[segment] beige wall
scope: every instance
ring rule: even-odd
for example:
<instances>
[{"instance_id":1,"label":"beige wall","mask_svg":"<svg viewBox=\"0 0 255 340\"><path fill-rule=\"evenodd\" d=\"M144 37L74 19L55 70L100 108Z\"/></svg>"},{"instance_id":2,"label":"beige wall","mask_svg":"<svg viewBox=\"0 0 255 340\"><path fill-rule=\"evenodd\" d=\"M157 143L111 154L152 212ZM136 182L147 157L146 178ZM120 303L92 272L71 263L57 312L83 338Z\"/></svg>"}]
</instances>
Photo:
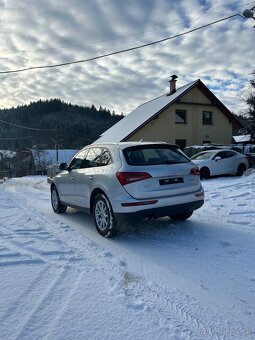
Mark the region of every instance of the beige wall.
<instances>
[{"instance_id":1,"label":"beige wall","mask_svg":"<svg viewBox=\"0 0 255 340\"><path fill-rule=\"evenodd\" d=\"M160 114L157 119L154 119L148 123L128 139L130 141L135 141L143 139L145 141L163 141L171 143L175 143L175 139L186 139L187 146L196 144L201 145L203 141L210 141L211 143L230 144L232 139L232 125L229 120L221 111L211 104L210 100L197 88L194 88L181 98L181 102L174 104ZM175 124L175 109L186 110L187 124ZM211 111L213 116L213 125L202 125L202 111Z\"/></svg>"}]
</instances>

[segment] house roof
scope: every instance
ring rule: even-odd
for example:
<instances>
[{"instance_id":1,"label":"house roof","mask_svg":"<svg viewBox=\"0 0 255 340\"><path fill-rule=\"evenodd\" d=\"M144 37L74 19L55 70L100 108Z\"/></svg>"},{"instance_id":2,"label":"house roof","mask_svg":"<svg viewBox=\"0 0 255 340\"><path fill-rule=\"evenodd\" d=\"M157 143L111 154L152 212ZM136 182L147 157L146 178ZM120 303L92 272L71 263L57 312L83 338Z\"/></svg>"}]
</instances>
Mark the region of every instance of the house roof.
<instances>
[{"instance_id":1,"label":"house roof","mask_svg":"<svg viewBox=\"0 0 255 340\"><path fill-rule=\"evenodd\" d=\"M233 140L237 143L247 142L251 141L251 139L250 135L240 135L236 136L233 136Z\"/></svg>"},{"instance_id":2,"label":"house roof","mask_svg":"<svg viewBox=\"0 0 255 340\"><path fill-rule=\"evenodd\" d=\"M0 150L0 155L1 153L2 157L7 158L11 158L15 157L16 153L15 151L7 150Z\"/></svg>"},{"instance_id":3,"label":"house roof","mask_svg":"<svg viewBox=\"0 0 255 340\"><path fill-rule=\"evenodd\" d=\"M239 126L242 127L241 123L237 119L224 105L202 82L200 79L199 79L177 89L176 92L171 95L165 94L152 100L145 103L139 106L133 111L118 122L113 126L104 132L95 142L118 142L127 140L129 137L141 128L156 116L166 109L168 107L179 100L180 98L194 87L197 86L212 102L216 106L233 122Z\"/></svg>"}]
</instances>

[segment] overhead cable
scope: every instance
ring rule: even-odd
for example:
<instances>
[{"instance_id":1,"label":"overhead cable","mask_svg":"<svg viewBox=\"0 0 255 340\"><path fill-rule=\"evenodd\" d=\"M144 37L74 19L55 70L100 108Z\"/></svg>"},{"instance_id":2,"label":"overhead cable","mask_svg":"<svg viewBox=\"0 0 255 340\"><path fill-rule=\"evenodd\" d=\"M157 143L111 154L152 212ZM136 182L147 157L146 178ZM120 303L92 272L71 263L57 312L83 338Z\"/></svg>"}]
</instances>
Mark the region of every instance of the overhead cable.
<instances>
[{"instance_id":1,"label":"overhead cable","mask_svg":"<svg viewBox=\"0 0 255 340\"><path fill-rule=\"evenodd\" d=\"M100 55L86 59L55 64L49 65L33 66L14 70L0 71L0 74L5 74L18 73L31 70L43 69L60 67L75 64L87 62L96 60L111 56L136 50L161 43L165 41L180 37L191 33L196 31L210 26L223 21L239 16L239 17L244 18L242 15L238 14L234 14L234 15L229 16L212 22L198 27L182 33L178 34L165 38L155 41L137 46L121 50Z\"/></svg>"}]
</instances>

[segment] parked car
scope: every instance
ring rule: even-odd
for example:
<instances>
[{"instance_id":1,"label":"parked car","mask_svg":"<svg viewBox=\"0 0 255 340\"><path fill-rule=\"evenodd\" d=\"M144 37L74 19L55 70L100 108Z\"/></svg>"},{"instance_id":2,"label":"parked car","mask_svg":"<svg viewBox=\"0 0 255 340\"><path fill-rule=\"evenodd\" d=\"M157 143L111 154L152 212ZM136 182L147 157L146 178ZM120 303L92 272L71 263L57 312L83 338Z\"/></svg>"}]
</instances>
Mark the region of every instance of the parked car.
<instances>
[{"instance_id":1,"label":"parked car","mask_svg":"<svg viewBox=\"0 0 255 340\"><path fill-rule=\"evenodd\" d=\"M191 157L192 162L199 167L200 171L200 175L201 179L203 178L207 179L211 176L220 175L225 175L229 174L233 175L235 174L241 176L244 172L249 166L249 161L248 163L247 157L240 153L233 150L225 149L217 149L211 150L201 152Z\"/></svg>"},{"instance_id":2,"label":"parked car","mask_svg":"<svg viewBox=\"0 0 255 340\"><path fill-rule=\"evenodd\" d=\"M175 146L164 143L124 142L119 143L93 144L84 148L74 156L69 165L65 163L60 164L59 168L61 172L54 177L51 184L51 200L54 213L64 213L68 206L91 213L94 217L95 225L101 236L108 237L116 234L120 221L127 221L168 216L174 220L184 220L189 218L195 210L201 207L204 202L204 192L200 182L199 169Z\"/></svg>"}]
</instances>

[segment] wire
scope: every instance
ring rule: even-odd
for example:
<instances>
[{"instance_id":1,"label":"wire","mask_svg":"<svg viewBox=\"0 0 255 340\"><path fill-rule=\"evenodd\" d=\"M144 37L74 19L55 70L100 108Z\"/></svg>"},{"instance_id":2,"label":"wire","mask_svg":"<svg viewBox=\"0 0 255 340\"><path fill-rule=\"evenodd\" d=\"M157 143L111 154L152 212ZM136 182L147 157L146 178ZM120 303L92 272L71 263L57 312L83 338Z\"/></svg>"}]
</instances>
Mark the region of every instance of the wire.
<instances>
[{"instance_id":1,"label":"wire","mask_svg":"<svg viewBox=\"0 0 255 340\"><path fill-rule=\"evenodd\" d=\"M0 50L0 52L12 53L15 54L24 53L39 52L62 49L68 48L79 47L97 43L101 43L113 41L131 37L152 32L155 32L155 29L151 30L140 31L132 34L117 36L119 37L114 37L110 39L105 39L89 41L85 43L67 45L63 46L45 48L30 50L22 50L18 51L14 50ZM184 22L180 20L177 21L173 22L171 25L160 28L156 30L157 31L163 31L171 27ZM208 14L203 16L203 18L205 18L217 15L224 13L226 13L226 11L218 11L220 12L216 12ZM254 4L254 2L250 3L248 3L241 5L236 6L236 9L241 7L245 7ZM201 18L198 18L194 20L198 20Z\"/></svg>"},{"instance_id":2,"label":"wire","mask_svg":"<svg viewBox=\"0 0 255 340\"><path fill-rule=\"evenodd\" d=\"M126 84L139 72L140 72L147 63L149 61L160 51L160 47L159 45L154 53L143 61L141 66L135 70L130 74L128 78L125 82L126 83L122 83L122 86L128 85ZM195 17L197 17L199 14L203 9L205 5L203 6L202 6L196 14L191 17L191 20L196 20ZM178 28L178 33L175 34L178 34L180 32L183 27L179 29ZM165 41L162 45L164 46L164 43L166 43Z\"/></svg>"},{"instance_id":3,"label":"wire","mask_svg":"<svg viewBox=\"0 0 255 340\"><path fill-rule=\"evenodd\" d=\"M212 22L179 34L162 39L149 43L117 51L101 55L86 59L75 61L73 61L62 63L50 65L34 66L20 69L4 71L0 71L0 75L1 74L20 73L21 72L38 69L42 69L60 67L75 64L87 62L100 59L111 56L119 54L128 52L157 44L161 43L165 41L180 37L201 29L229 19L233 18L237 16L244 18L242 15L238 14L234 14L234 15L229 16Z\"/></svg>"},{"instance_id":4,"label":"wire","mask_svg":"<svg viewBox=\"0 0 255 340\"><path fill-rule=\"evenodd\" d=\"M0 122L13 126L25 129L37 131L59 131L59 129L43 129L28 127L21 125L16 124L2 120L0 118Z\"/></svg>"},{"instance_id":5,"label":"wire","mask_svg":"<svg viewBox=\"0 0 255 340\"><path fill-rule=\"evenodd\" d=\"M254 47L255 35L255 31L253 31L251 38L250 46L246 56L246 59L243 67L241 79L244 78L245 77L246 69L247 66L251 55L252 49ZM237 107L236 103L238 96L235 95L233 106L232 110L236 110L238 109L238 105ZM240 98L241 97L244 91L241 91L241 93L239 93ZM240 86L241 84L241 80L239 82Z\"/></svg>"},{"instance_id":6,"label":"wire","mask_svg":"<svg viewBox=\"0 0 255 340\"><path fill-rule=\"evenodd\" d=\"M32 138L32 136L28 136L26 137L1 137L0 140L12 140L23 139Z\"/></svg>"}]
</instances>

